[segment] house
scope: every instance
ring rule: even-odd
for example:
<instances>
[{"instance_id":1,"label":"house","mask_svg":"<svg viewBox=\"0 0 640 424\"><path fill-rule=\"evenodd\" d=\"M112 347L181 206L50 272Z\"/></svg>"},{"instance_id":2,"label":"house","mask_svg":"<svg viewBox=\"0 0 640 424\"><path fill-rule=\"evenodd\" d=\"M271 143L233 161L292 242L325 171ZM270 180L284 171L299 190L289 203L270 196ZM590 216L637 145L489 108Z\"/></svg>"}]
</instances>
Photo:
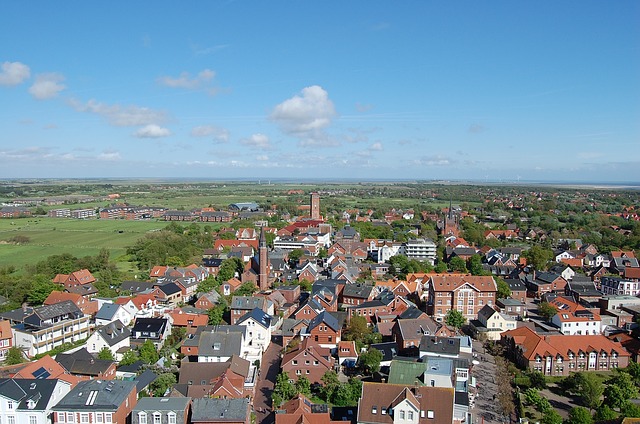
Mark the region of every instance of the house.
<instances>
[{"instance_id":1,"label":"house","mask_svg":"<svg viewBox=\"0 0 640 424\"><path fill-rule=\"evenodd\" d=\"M233 355L245 357L247 333L247 326L232 325L230 326L215 326L208 330L204 330L199 334L198 341L198 362L227 362Z\"/></svg>"},{"instance_id":2,"label":"house","mask_svg":"<svg viewBox=\"0 0 640 424\"><path fill-rule=\"evenodd\" d=\"M453 416L454 406L454 388L430 387L426 386L410 387L403 385L364 382L362 388L362 394L358 405L357 424L392 424L401 423L424 424L430 423L439 424L450 424L454 422Z\"/></svg>"},{"instance_id":3,"label":"house","mask_svg":"<svg viewBox=\"0 0 640 424\"><path fill-rule=\"evenodd\" d=\"M192 399L191 412L191 424L216 424L220 423L227 424L249 424L251 419L250 409L251 407L249 399L244 398L240 399L202 398Z\"/></svg>"},{"instance_id":4,"label":"house","mask_svg":"<svg viewBox=\"0 0 640 424\"><path fill-rule=\"evenodd\" d=\"M168 318L137 318L131 331L131 343L137 345L145 343L148 340L152 341L157 348L160 348L169 334L171 334L171 324Z\"/></svg>"},{"instance_id":5,"label":"house","mask_svg":"<svg viewBox=\"0 0 640 424\"><path fill-rule=\"evenodd\" d=\"M45 380L57 379L64 383L69 389L74 387L78 382L82 380L81 378L73 375L66 370L49 355L45 355L40 359L20 365L20 368L11 376L14 378Z\"/></svg>"},{"instance_id":6,"label":"house","mask_svg":"<svg viewBox=\"0 0 640 424\"><path fill-rule=\"evenodd\" d=\"M419 347L419 357L422 358L425 356L434 356L454 358L459 358L461 351L461 338L457 337L446 337L430 336L424 335L421 339Z\"/></svg>"},{"instance_id":7,"label":"house","mask_svg":"<svg viewBox=\"0 0 640 424\"><path fill-rule=\"evenodd\" d=\"M637 296L640 292L640 282L636 281L628 280L618 277L602 277L600 280L600 288L601 292L605 295L624 295Z\"/></svg>"},{"instance_id":8,"label":"house","mask_svg":"<svg viewBox=\"0 0 640 424\"><path fill-rule=\"evenodd\" d=\"M136 385L135 381L115 380L110 381L97 379L80 382L56 405L52 409L54 413L53 424L66 423L126 423L132 409L136 406L137 400Z\"/></svg>"},{"instance_id":9,"label":"house","mask_svg":"<svg viewBox=\"0 0 640 424\"><path fill-rule=\"evenodd\" d=\"M270 315L274 315L274 304L265 297L251 296L233 296L230 307L231 311L230 319L232 325L235 325L241 317L255 308L258 308Z\"/></svg>"},{"instance_id":10,"label":"house","mask_svg":"<svg viewBox=\"0 0 640 424\"><path fill-rule=\"evenodd\" d=\"M496 301L497 286L493 276L451 275L437 275L431 277L429 281L429 298L427 309L437 321L442 321L449 310L455 309L462 313L465 318L470 319L475 319L479 311L486 305L493 306Z\"/></svg>"},{"instance_id":11,"label":"house","mask_svg":"<svg viewBox=\"0 0 640 424\"><path fill-rule=\"evenodd\" d=\"M521 302L525 302L527 295L527 287L525 283L521 279L517 278L505 278L504 280L508 285L510 289L511 293L511 298L518 300Z\"/></svg>"},{"instance_id":12,"label":"house","mask_svg":"<svg viewBox=\"0 0 640 424\"><path fill-rule=\"evenodd\" d=\"M117 361L121 360L124 353L130 349L130 342L131 330L119 320L106 324L96 328L96 329L87 340L86 344L87 350L91 353L97 354L105 347L110 350L112 354Z\"/></svg>"},{"instance_id":13,"label":"house","mask_svg":"<svg viewBox=\"0 0 640 424\"><path fill-rule=\"evenodd\" d=\"M131 294L135 294L140 293L153 288L154 283L145 281L123 281L120 288L121 292L126 292ZM156 268L154 266L154 271Z\"/></svg>"},{"instance_id":14,"label":"house","mask_svg":"<svg viewBox=\"0 0 640 424\"><path fill-rule=\"evenodd\" d=\"M30 424L33 423L47 423L51 422L51 409L55 405L70 391L70 386L61 380L53 379L42 379L2 378L0 381L0 409L3 422L8 423Z\"/></svg>"},{"instance_id":15,"label":"house","mask_svg":"<svg viewBox=\"0 0 640 424\"><path fill-rule=\"evenodd\" d=\"M242 283L239 279L234 277L225 282L221 285L222 294L226 296L230 295L238 289L242 284Z\"/></svg>"},{"instance_id":16,"label":"house","mask_svg":"<svg viewBox=\"0 0 640 424\"><path fill-rule=\"evenodd\" d=\"M186 397L163 397L155 398L150 396L139 399L131 414L131 424L187 424L191 403L191 399Z\"/></svg>"},{"instance_id":17,"label":"house","mask_svg":"<svg viewBox=\"0 0 640 424\"><path fill-rule=\"evenodd\" d=\"M88 338L90 330L90 317L84 314L72 301L68 300L57 304L35 308L23 318L23 322L13 327L15 345L19 347L30 357L42 353L47 352L67 342L74 342Z\"/></svg>"},{"instance_id":18,"label":"house","mask_svg":"<svg viewBox=\"0 0 640 424\"><path fill-rule=\"evenodd\" d=\"M285 299L287 303L295 304L299 301L301 292L299 285L288 285L284 286L281 286L274 290L282 294Z\"/></svg>"},{"instance_id":19,"label":"house","mask_svg":"<svg viewBox=\"0 0 640 424\"><path fill-rule=\"evenodd\" d=\"M358 358L358 354L355 341L339 341L337 351L339 365L344 366L348 368L353 367L357 364Z\"/></svg>"},{"instance_id":20,"label":"house","mask_svg":"<svg viewBox=\"0 0 640 424\"><path fill-rule=\"evenodd\" d=\"M565 287L565 295L571 296L576 302L582 301L593 302L597 302L602 295L601 291L597 290L594 282L589 277L577 276L570 281L568 281Z\"/></svg>"},{"instance_id":21,"label":"house","mask_svg":"<svg viewBox=\"0 0 640 424\"><path fill-rule=\"evenodd\" d=\"M396 342L382 342L384 343L371 344L369 349L375 349L383 353L383 357L381 361L381 366L390 366L391 360L398 355L399 351L398 346Z\"/></svg>"},{"instance_id":22,"label":"house","mask_svg":"<svg viewBox=\"0 0 640 424\"><path fill-rule=\"evenodd\" d=\"M216 397L233 398L252 397L254 394L255 380L257 376L257 369L251 366L250 362L233 354L227 361L210 363L198 362L185 362L181 365L178 383L174 388L184 396L195 398L206 397Z\"/></svg>"},{"instance_id":23,"label":"house","mask_svg":"<svg viewBox=\"0 0 640 424\"><path fill-rule=\"evenodd\" d=\"M393 293L397 296L407 297L411 295L415 295L418 299L422 297L423 293L423 285L416 279L408 280L404 280L393 279L385 281L376 281L375 286L376 290L381 291L385 289Z\"/></svg>"},{"instance_id":24,"label":"house","mask_svg":"<svg viewBox=\"0 0 640 424\"><path fill-rule=\"evenodd\" d=\"M534 297L538 298L542 297L545 293L556 292L554 293L564 292L567 281L558 274L550 272L536 272L533 277L527 276L525 283L526 283L528 290Z\"/></svg>"},{"instance_id":25,"label":"house","mask_svg":"<svg viewBox=\"0 0 640 424\"><path fill-rule=\"evenodd\" d=\"M361 316L366 318L368 323L372 324L376 323L378 316L383 315L398 315L393 313L394 311L394 304L396 297L390 292L384 291L373 299L373 300L362 303L358 305L348 307L349 316Z\"/></svg>"},{"instance_id":26,"label":"house","mask_svg":"<svg viewBox=\"0 0 640 424\"><path fill-rule=\"evenodd\" d=\"M246 341L250 347L259 349L261 353L265 351L271 342L271 329L272 317L259 308L255 308L244 315L237 321L237 325L247 327L247 334Z\"/></svg>"},{"instance_id":27,"label":"house","mask_svg":"<svg viewBox=\"0 0 640 424\"><path fill-rule=\"evenodd\" d=\"M402 350L410 349L414 348L417 349L423 336L426 335L438 335L439 330L442 325L438 323L431 318L423 318L421 319L400 319L395 322L392 331L393 336L398 346Z\"/></svg>"},{"instance_id":28,"label":"house","mask_svg":"<svg viewBox=\"0 0 640 424\"><path fill-rule=\"evenodd\" d=\"M116 376L116 364L114 361L98 359L93 356L85 347L71 353L61 353L55 356L55 360L67 370L71 374L82 377L95 378L106 380L113 380Z\"/></svg>"},{"instance_id":29,"label":"house","mask_svg":"<svg viewBox=\"0 0 640 424\"><path fill-rule=\"evenodd\" d=\"M282 322L280 329L282 340L282 344L284 347L288 346L293 339L297 337L301 337L303 333L307 331L309 320L303 319L298 320L293 318L285 318Z\"/></svg>"},{"instance_id":30,"label":"house","mask_svg":"<svg viewBox=\"0 0 640 424\"><path fill-rule=\"evenodd\" d=\"M168 313L165 315L171 319L172 327L185 328L188 332L192 332L193 329L199 327L208 325L209 316L205 313L197 313L185 312L181 309L176 309Z\"/></svg>"},{"instance_id":31,"label":"house","mask_svg":"<svg viewBox=\"0 0 640 424\"><path fill-rule=\"evenodd\" d=\"M98 303L95 301L86 298L79 294L59 291L52 291L42 304L45 305L53 305L68 300L72 301L81 310L83 314L87 315L94 316L98 310Z\"/></svg>"},{"instance_id":32,"label":"house","mask_svg":"<svg viewBox=\"0 0 640 424\"><path fill-rule=\"evenodd\" d=\"M132 311L127 309L124 305L113 303L104 303L100 308L95 316L95 322L96 326L103 326L117 320L126 326L128 326L134 318L136 314L132 314Z\"/></svg>"},{"instance_id":33,"label":"house","mask_svg":"<svg viewBox=\"0 0 640 424\"><path fill-rule=\"evenodd\" d=\"M309 322L306 334L322 347L333 349L340 340L341 334L341 327L337 319L327 311L323 311Z\"/></svg>"},{"instance_id":34,"label":"house","mask_svg":"<svg viewBox=\"0 0 640 424\"><path fill-rule=\"evenodd\" d=\"M365 284L358 283L354 284L346 284L342 292L342 299L341 303L345 306L359 305L364 302L371 300L373 297L373 286Z\"/></svg>"},{"instance_id":35,"label":"house","mask_svg":"<svg viewBox=\"0 0 640 424\"><path fill-rule=\"evenodd\" d=\"M93 283L97 280L95 278L88 269L83 269L81 270L75 271L69 274L57 274L52 281L55 283L60 284L66 287L89 284Z\"/></svg>"},{"instance_id":36,"label":"house","mask_svg":"<svg viewBox=\"0 0 640 424\"><path fill-rule=\"evenodd\" d=\"M344 422L339 420L332 420L329 411L329 407L325 404L314 404L302 394L298 394L292 399L282 405L275 412L275 424L282 424L306 423L323 424L340 424Z\"/></svg>"},{"instance_id":37,"label":"house","mask_svg":"<svg viewBox=\"0 0 640 424\"><path fill-rule=\"evenodd\" d=\"M540 335L528 327L524 326L502 333L501 342L506 347L508 356L522 368L535 370L547 375L568 376L570 372L605 370L609 371L616 368L624 368L629 364L630 354L620 344L610 340L603 335Z\"/></svg>"},{"instance_id":38,"label":"house","mask_svg":"<svg viewBox=\"0 0 640 424\"><path fill-rule=\"evenodd\" d=\"M284 354L281 364L282 371L288 374L290 381L294 382L302 375L306 376L312 384L322 384L322 377L326 372L334 369L335 360L331 354L330 349L322 347L309 338L306 338L297 345Z\"/></svg>"},{"instance_id":39,"label":"house","mask_svg":"<svg viewBox=\"0 0 640 424\"><path fill-rule=\"evenodd\" d=\"M159 292L156 291L159 302L165 305L169 308L176 308L179 304L183 302L183 297L182 290L177 284L173 283L164 283L164 284L156 286Z\"/></svg>"},{"instance_id":40,"label":"house","mask_svg":"<svg viewBox=\"0 0 640 424\"><path fill-rule=\"evenodd\" d=\"M500 340L500 334L505 331L515 329L517 325L516 317L512 315L502 313L487 305L486 305L478 312L478 319L473 321L472 322L478 332L485 335L488 340ZM477 323L482 325L474 325Z\"/></svg>"},{"instance_id":41,"label":"house","mask_svg":"<svg viewBox=\"0 0 640 424\"><path fill-rule=\"evenodd\" d=\"M210 292L201 294L199 298L196 301L194 305L196 307L203 310L207 310L211 309L217 305L220 301L221 295L217 291L213 290Z\"/></svg>"},{"instance_id":42,"label":"house","mask_svg":"<svg viewBox=\"0 0 640 424\"><path fill-rule=\"evenodd\" d=\"M499 299L496 301L496 305L502 313L509 315L523 318L527 316L527 312L526 305L521 301L510 297L505 299Z\"/></svg>"},{"instance_id":43,"label":"house","mask_svg":"<svg viewBox=\"0 0 640 424\"><path fill-rule=\"evenodd\" d=\"M323 311L326 310L314 299L310 299L291 315L291 317L300 320L302 319L309 320L313 319Z\"/></svg>"},{"instance_id":44,"label":"house","mask_svg":"<svg viewBox=\"0 0 640 424\"><path fill-rule=\"evenodd\" d=\"M0 320L0 361L4 361L6 357L8 351L13 345L13 332L9 321L5 320Z\"/></svg>"},{"instance_id":45,"label":"house","mask_svg":"<svg viewBox=\"0 0 640 424\"><path fill-rule=\"evenodd\" d=\"M557 313L552 317L551 322L558 327L561 333L567 335L596 335L601 333L601 318L599 314L585 308L579 304L574 302L566 297L557 297L549 302L551 305L557 309Z\"/></svg>"}]
</instances>

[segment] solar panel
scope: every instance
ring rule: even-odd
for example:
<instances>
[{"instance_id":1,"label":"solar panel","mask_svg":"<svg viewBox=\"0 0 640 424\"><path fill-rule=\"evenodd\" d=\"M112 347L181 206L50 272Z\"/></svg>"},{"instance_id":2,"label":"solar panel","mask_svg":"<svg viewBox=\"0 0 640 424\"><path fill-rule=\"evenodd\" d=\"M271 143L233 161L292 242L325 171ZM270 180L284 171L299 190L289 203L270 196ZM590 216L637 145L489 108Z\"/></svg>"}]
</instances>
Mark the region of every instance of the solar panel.
<instances>
[{"instance_id":1,"label":"solar panel","mask_svg":"<svg viewBox=\"0 0 640 424\"><path fill-rule=\"evenodd\" d=\"M33 372L32 375L37 379L46 379L51 375L44 367L40 367L40 368Z\"/></svg>"}]
</instances>

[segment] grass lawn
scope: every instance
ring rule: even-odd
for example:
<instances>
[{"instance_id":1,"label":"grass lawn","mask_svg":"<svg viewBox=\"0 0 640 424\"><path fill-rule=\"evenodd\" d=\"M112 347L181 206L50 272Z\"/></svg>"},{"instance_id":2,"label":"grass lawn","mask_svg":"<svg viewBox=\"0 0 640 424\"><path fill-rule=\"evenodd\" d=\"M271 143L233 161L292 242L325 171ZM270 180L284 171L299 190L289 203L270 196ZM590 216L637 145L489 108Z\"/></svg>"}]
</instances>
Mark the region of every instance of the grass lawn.
<instances>
[{"instance_id":1,"label":"grass lawn","mask_svg":"<svg viewBox=\"0 0 640 424\"><path fill-rule=\"evenodd\" d=\"M51 255L66 253L79 257L97 254L104 247L110 250L112 259L116 260L126 254L126 247L131 246L148 231L164 228L168 223L157 221L94 220L78 220L43 217L39 218L5 219L0 221L0 266L13 265L20 268L26 264L33 264ZM28 237L29 243L18 245L7 242L12 238L18 235Z\"/></svg>"}]
</instances>

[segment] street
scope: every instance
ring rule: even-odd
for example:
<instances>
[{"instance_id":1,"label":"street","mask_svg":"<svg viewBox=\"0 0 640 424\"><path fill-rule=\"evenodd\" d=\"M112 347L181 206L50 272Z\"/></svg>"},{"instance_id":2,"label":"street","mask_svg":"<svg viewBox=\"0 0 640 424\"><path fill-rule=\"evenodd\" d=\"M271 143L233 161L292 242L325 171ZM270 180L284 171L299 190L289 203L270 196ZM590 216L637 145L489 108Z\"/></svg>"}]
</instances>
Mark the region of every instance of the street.
<instances>
[{"instance_id":1,"label":"street","mask_svg":"<svg viewBox=\"0 0 640 424\"><path fill-rule=\"evenodd\" d=\"M271 395L273 391L277 375L280 371L280 353L282 349L281 340L274 338L263 355L261 365L260 374L256 386L256 390L253 405L254 411L256 415L256 423L263 423L270 424L275 422L275 418L271 406Z\"/></svg>"},{"instance_id":2,"label":"street","mask_svg":"<svg viewBox=\"0 0 640 424\"><path fill-rule=\"evenodd\" d=\"M497 393L497 386L495 381L496 367L494 357L487 353L480 341L473 340L473 350L478 356L479 364L473 367L473 374L476 378L476 382L477 388L474 401L474 407L472 408L473 424L498 424L503 423L501 417L495 396Z\"/></svg>"}]
</instances>

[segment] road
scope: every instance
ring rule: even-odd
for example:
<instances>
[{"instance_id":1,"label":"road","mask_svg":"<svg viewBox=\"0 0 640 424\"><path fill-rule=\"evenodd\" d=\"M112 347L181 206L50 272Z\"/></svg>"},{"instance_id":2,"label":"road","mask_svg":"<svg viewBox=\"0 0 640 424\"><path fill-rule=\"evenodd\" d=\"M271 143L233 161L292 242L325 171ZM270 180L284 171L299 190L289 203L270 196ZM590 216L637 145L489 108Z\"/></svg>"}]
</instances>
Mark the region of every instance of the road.
<instances>
[{"instance_id":1,"label":"road","mask_svg":"<svg viewBox=\"0 0 640 424\"><path fill-rule=\"evenodd\" d=\"M263 355L261 363L260 375L256 387L256 391L254 399L253 406L256 416L256 423L260 423L271 424L275 422L275 418L271 408L271 396L277 376L280 371L280 353L282 349L281 341L272 341Z\"/></svg>"},{"instance_id":2,"label":"road","mask_svg":"<svg viewBox=\"0 0 640 424\"><path fill-rule=\"evenodd\" d=\"M494 396L497 392L497 387L495 379L496 371L496 366L494 358L483 348L481 342L474 340L473 345L473 349L478 355L479 364L473 367L473 374L476 378L477 390L474 407L472 408L473 424L498 424L502 423L502 418L499 412L499 407Z\"/></svg>"}]
</instances>

